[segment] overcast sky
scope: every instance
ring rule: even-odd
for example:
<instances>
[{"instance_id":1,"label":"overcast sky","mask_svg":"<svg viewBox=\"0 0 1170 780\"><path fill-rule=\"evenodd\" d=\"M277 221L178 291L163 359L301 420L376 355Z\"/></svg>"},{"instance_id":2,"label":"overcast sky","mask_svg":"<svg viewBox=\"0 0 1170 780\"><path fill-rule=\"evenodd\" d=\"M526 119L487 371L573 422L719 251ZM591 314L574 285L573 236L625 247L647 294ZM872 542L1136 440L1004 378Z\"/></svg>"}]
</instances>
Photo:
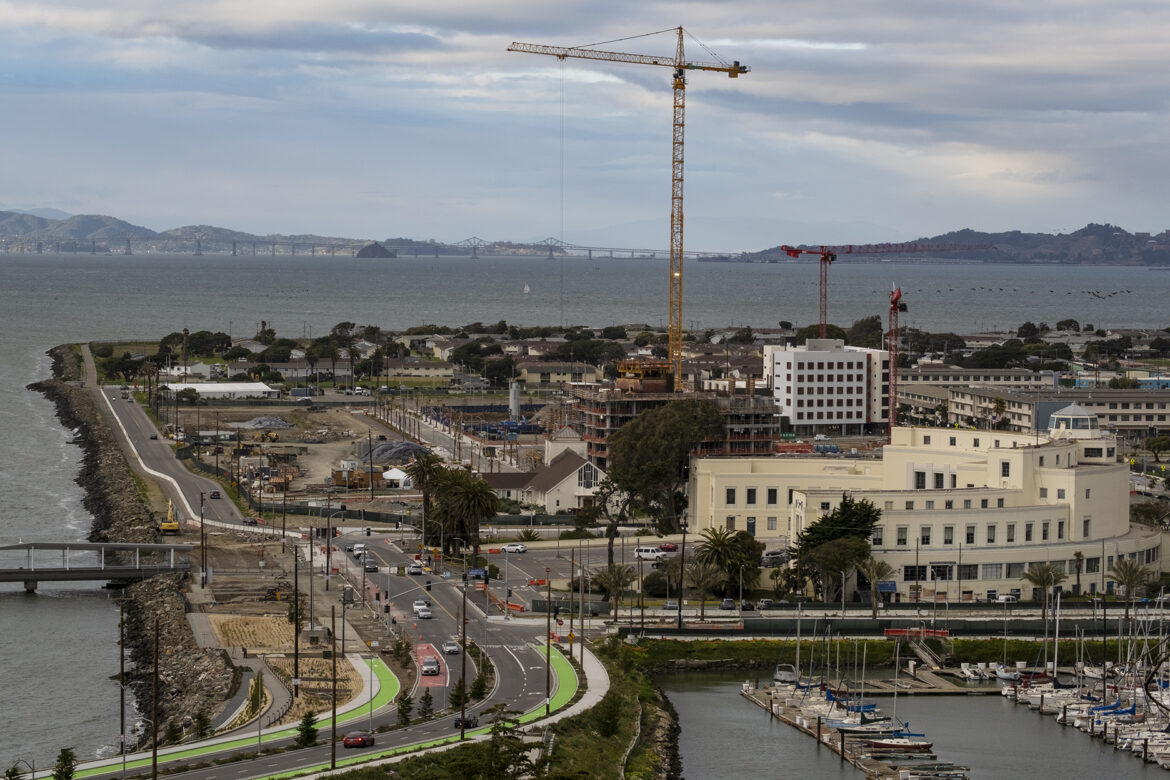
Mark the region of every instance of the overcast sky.
<instances>
[{"instance_id":1,"label":"overcast sky","mask_svg":"<svg viewBox=\"0 0 1170 780\"><path fill-rule=\"evenodd\" d=\"M605 48L636 53L673 54L673 34L619 40L683 24L689 61L740 60L753 70L735 81L713 71L688 73L686 136L686 248L755 249L779 244L902 240L962 228L1062 232L1096 221L1154 233L1170 227L1166 215L1170 4L1162 0L982 0L970 4L936 0L742 0L738 2L386 0L0 0L0 104L3 108L0 208L56 207L71 213L111 214L154 229L205 223L257 233L302 233L369 238L540 240L550 235L589 245L666 247L670 231L671 69L506 53L511 41Z\"/></svg>"}]
</instances>

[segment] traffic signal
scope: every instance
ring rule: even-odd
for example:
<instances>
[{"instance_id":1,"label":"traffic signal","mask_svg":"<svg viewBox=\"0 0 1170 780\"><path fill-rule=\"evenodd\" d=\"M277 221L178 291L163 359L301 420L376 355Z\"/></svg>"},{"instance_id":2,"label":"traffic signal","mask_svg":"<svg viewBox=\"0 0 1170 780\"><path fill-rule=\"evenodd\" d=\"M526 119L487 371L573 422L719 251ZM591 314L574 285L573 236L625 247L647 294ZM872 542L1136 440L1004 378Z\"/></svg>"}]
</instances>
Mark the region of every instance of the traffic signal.
<instances>
[{"instance_id":1,"label":"traffic signal","mask_svg":"<svg viewBox=\"0 0 1170 780\"><path fill-rule=\"evenodd\" d=\"M554 605L553 610L553 614L554 618L559 618L560 608L559 604L556 605Z\"/></svg>"},{"instance_id":2,"label":"traffic signal","mask_svg":"<svg viewBox=\"0 0 1170 780\"><path fill-rule=\"evenodd\" d=\"M507 598L511 598L513 594L512 588L508 587L510 588L507 588Z\"/></svg>"}]
</instances>

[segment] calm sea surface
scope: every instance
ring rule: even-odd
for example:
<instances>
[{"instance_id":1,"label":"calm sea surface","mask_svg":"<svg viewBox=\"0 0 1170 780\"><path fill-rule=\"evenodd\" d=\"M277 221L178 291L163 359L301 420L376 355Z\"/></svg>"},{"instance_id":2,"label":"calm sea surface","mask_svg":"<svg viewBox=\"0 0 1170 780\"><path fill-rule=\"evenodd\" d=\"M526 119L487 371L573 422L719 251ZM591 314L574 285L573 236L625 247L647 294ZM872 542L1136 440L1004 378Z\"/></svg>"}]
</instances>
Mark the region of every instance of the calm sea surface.
<instances>
[{"instance_id":1,"label":"calm sea surface","mask_svg":"<svg viewBox=\"0 0 1170 780\"><path fill-rule=\"evenodd\" d=\"M1137 778L1165 777L1165 772L1155 764L1148 765L1076 730L1058 725L1052 716L1043 716L996 695L964 697L899 697L895 714L932 740L940 759L971 768L971 780L1028 780L1034 778L1059 778L1063 780L1097 780L1104 777ZM815 740L785 724L769 719L763 709L738 695L744 673L675 675L661 681L680 718L680 749L684 776L689 780L730 777L761 778L779 777L856 780L864 776L826 749L818 749ZM895 705L891 696L872 699L888 715Z\"/></svg>"},{"instance_id":2,"label":"calm sea surface","mask_svg":"<svg viewBox=\"0 0 1170 780\"><path fill-rule=\"evenodd\" d=\"M320 334L342 320L397 328L426 323L455 325L503 320L520 325L664 323L668 305L665 260L494 258L362 260L347 257L95 256L0 256L0 545L26 539L84 538L91 522L75 483L81 453L44 399L23 388L49 372L45 351L60 342L124 338L155 338L186 327L251 335L263 319L285 336ZM830 320L844 325L864 316L886 314L891 283L902 286L910 309L901 322L928 330L966 332L1075 317L1101 327L1166 327L1170 273L1127 268L902 264L852 264L844 260L831 266ZM12 716L0 734L0 767L21 758L45 767L55 755L58 739L46 744L44 734L67 735L81 757L113 751L118 732L118 687L108 678L117 672L117 609L104 592L87 586L52 586L29 596L18 586L0 585L0 702ZM684 325L692 329L734 326L774 327L781 319L807 325L817 318L818 302L816 265L688 264L685 278ZM725 760L746 760L736 741L721 754ZM721 695L708 697L733 710L741 705ZM1137 771L1135 762L1121 765L1125 773Z\"/></svg>"}]
</instances>

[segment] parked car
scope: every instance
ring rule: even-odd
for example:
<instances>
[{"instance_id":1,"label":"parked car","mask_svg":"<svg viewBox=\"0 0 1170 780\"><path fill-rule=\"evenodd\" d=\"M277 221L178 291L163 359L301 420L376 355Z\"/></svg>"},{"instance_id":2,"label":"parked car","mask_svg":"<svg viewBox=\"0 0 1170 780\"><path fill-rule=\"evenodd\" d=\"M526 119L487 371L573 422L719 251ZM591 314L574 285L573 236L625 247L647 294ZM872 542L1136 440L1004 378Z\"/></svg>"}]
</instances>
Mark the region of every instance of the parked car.
<instances>
[{"instance_id":1,"label":"parked car","mask_svg":"<svg viewBox=\"0 0 1170 780\"><path fill-rule=\"evenodd\" d=\"M766 551L762 554L760 566L765 567L774 567L783 565L789 563L790 555L787 550L779 549Z\"/></svg>"},{"instance_id":2,"label":"parked car","mask_svg":"<svg viewBox=\"0 0 1170 780\"><path fill-rule=\"evenodd\" d=\"M678 601L673 599L668 599L664 602L663 609L667 611L678 611L679 607Z\"/></svg>"},{"instance_id":3,"label":"parked car","mask_svg":"<svg viewBox=\"0 0 1170 780\"><path fill-rule=\"evenodd\" d=\"M723 610L735 610L735 600L730 598L726 598L721 600L719 608Z\"/></svg>"},{"instance_id":4,"label":"parked car","mask_svg":"<svg viewBox=\"0 0 1170 780\"><path fill-rule=\"evenodd\" d=\"M421 565L417 563L412 563L408 568L408 574L413 575L419 575L423 574L423 570Z\"/></svg>"},{"instance_id":5,"label":"parked car","mask_svg":"<svg viewBox=\"0 0 1170 780\"><path fill-rule=\"evenodd\" d=\"M528 549L525 544L518 542L514 542L505 545L502 549L507 553L525 553Z\"/></svg>"},{"instance_id":6,"label":"parked car","mask_svg":"<svg viewBox=\"0 0 1170 780\"><path fill-rule=\"evenodd\" d=\"M255 517L245 517L242 522L246 525L250 525L254 526L259 524L259 519Z\"/></svg>"},{"instance_id":7,"label":"parked car","mask_svg":"<svg viewBox=\"0 0 1170 780\"><path fill-rule=\"evenodd\" d=\"M755 606L751 601L744 600L740 602L740 611L750 611L754 610Z\"/></svg>"},{"instance_id":8,"label":"parked car","mask_svg":"<svg viewBox=\"0 0 1170 780\"><path fill-rule=\"evenodd\" d=\"M346 734L342 740L344 748L356 748L374 746L376 741L372 733L362 731L354 731Z\"/></svg>"},{"instance_id":9,"label":"parked car","mask_svg":"<svg viewBox=\"0 0 1170 780\"><path fill-rule=\"evenodd\" d=\"M757 601L755 606L757 610L761 610L771 609L774 607L774 603L772 599L764 598Z\"/></svg>"},{"instance_id":10,"label":"parked car","mask_svg":"<svg viewBox=\"0 0 1170 780\"><path fill-rule=\"evenodd\" d=\"M634 549L634 558L653 561L656 561L666 557L666 553L657 547L641 546Z\"/></svg>"},{"instance_id":11,"label":"parked car","mask_svg":"<svg viewBox=\"0 0 1170 780\"><path fill-rule=\"evenodd\" d=\"M440 674L441 670L441 665L437 657L427 657L422 661L421 668L421 674L424 676L435 676Z\"/></svg>"},{"instance_id":12,"label":"parked car","mask_svg":"<svg viewBox=\"0 0 1170 780\"><path fill-rule=\"evenodd\" d=\"M442 648L443 653L450 655L459 654L460 650L460 646L456 641L448 640L443 643Z\"/></svg>"},{"instance_id":13,"label":"parked car","mask_svg":"<svg viewBox=\"0 0 1170 780\"><path fill-rule=\"evenodd\" d=\"M364 564L364 568L365 572L379 572L379 567L377 559L371 557L367 557Z\"/></svg>"},{"instance_id":14,"label":"parked car","mask_svg":"<svg viewBox=\"0 0 1170 780\"><path fill-rule=\"evenodd\" d=\"M456 714L454 721L454 728L474 728L478 727L478 716L472 713L468 713L465 718L460 714Z\"/></svg>"},{"instance_id":15,"label":"parked car","mask_svg":"<svg viewBox=\"0 0 1170 780\"><path fill-rule=\"evenodd\" d=\"M158 437L157 433L153 433L148 437L152 440L156 440L159 438Z\"/></svg>"},{"instance_id":16,"label":"parked car","mask_svg":"<svg viewBox=\"0 0 1170 780\"><path fill-rule=\"evenodd\" d=\"M671 542L666 542L659 545L658 549L664 552L674 552L678 550L678 544Z\"/></svg>"},{"instance_id":17,"label":"parked car","mask_svg":"<svg viewBox=\"0 0 1170 780\"><path fill-rule=\"evenodd\" d=\"M212 490L209 494L209 499L221 499L221 494L219 490Z\"/></svg>"}]
</instances>

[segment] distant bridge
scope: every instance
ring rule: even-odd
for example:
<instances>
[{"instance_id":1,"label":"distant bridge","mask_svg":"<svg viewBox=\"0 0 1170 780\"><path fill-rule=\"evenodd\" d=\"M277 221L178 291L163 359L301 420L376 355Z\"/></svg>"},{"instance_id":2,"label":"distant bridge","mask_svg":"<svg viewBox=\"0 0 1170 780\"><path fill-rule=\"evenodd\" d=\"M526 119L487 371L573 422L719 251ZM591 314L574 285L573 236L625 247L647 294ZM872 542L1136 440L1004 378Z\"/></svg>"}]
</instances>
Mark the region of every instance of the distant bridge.
<instances>
[{"instance_id":1,"label":"distant bridge","mask_svg":"<svg viewBox=\"0 0 1170 780\"><path fill-rule=\"evenodd\" d=\"M164 574L190 571L187 559L177 560L176 553L187 554L194 548L190 544L104 543L78 542L29 542L0 547L0 553L8 562L17 557L12 552L24 550L24 565L15 567L8 563L0 571L0 582L23 582L26 591L34 593L40 581L107 581L113 584L124 584ZM107 553L133 553L133 563L129 564L119 561L107 562ZM60 551L59 564L56 555L52 555L53 565L44 565L44 555L38 560L37 551ZM94 552L98 553L96 563L94 559Z\"/></svg>"},{"instance_id":2,"label":"distant bridge","mask_svg":"<svg viewBox=\"0 0 1170 780\"><path fill-rule=\"evenodd\" d=\"M210 239L201 237L179 238L62 239L31 235L0 237L0 254L59 254L132 255L137 252L202 256L206 254L241 256L316 256L320 257L353 256L371 241L320 242L278 240ZM572 244L552 237L533 243L494 242L474 236L454 243L404 243L378 242L403 257L433 257L448 256L477 258L481 255L504 255L584 258L590 260L597 256L634 259L669 259L669 249L592 246ZM684 257L737 257L741 251L684 251Z\"/></svg>"}]
</instances>

